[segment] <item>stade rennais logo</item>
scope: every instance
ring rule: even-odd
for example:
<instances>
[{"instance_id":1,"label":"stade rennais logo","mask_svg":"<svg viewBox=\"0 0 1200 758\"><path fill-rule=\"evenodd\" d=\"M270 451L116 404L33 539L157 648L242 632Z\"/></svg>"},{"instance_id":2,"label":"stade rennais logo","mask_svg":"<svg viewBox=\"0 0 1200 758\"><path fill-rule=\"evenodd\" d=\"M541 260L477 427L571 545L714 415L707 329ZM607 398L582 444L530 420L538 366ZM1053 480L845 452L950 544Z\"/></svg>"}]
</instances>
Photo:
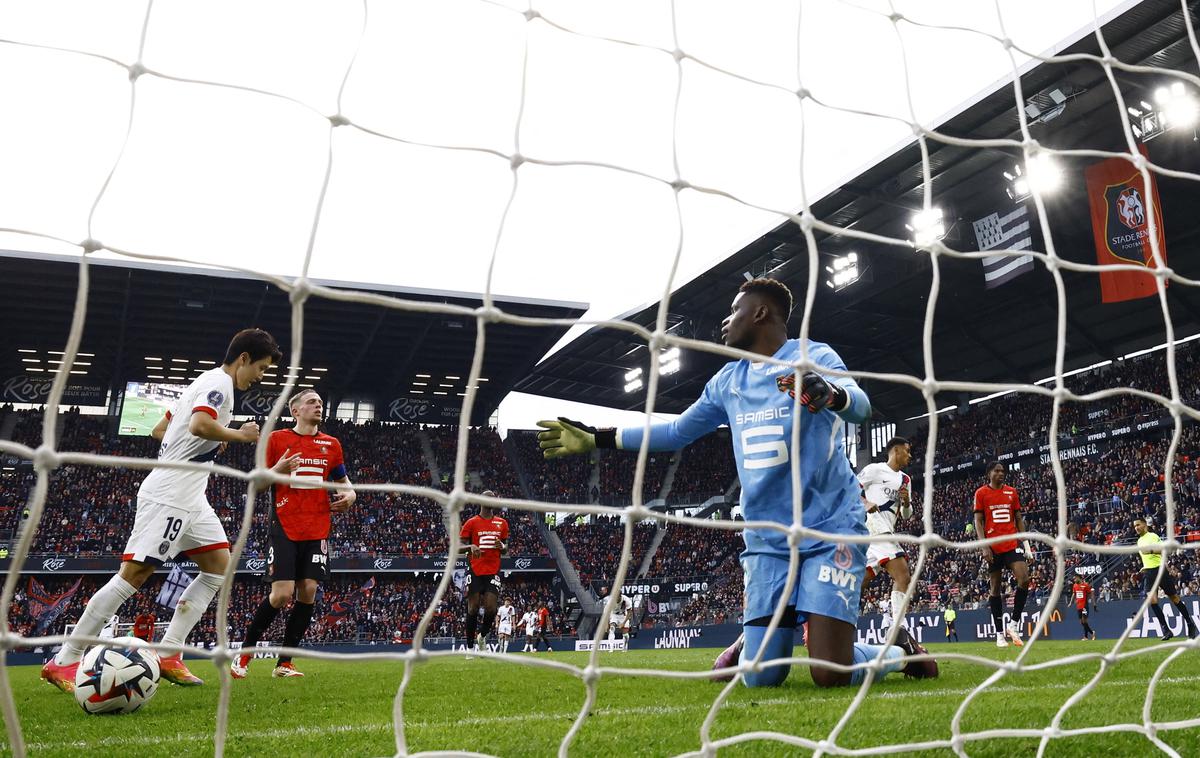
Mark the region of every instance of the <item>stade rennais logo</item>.
<instances>
[{"instance_id":1,"label":"stade rennais logo","mask_svg":"<svg viewBox=\"0 0 1200 758\"><path fill-rule=\"evenodd\" d=\"M780 392L786 392L790 398L795 399L795 374L791 372L779 375L776 378L777 387Z\"/></svg>"}]
</instances>

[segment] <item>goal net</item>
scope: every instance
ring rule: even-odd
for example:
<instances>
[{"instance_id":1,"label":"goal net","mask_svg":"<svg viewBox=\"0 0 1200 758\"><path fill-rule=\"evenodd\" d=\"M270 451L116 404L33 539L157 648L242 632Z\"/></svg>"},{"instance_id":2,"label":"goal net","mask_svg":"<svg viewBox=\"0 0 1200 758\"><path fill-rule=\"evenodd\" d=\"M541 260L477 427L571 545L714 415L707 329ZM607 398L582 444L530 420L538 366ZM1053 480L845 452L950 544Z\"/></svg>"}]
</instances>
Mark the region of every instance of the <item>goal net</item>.
<instances>
[{"instance_id":1,"label":"goal net","mask_svg":"<svg viewBox=\"0 0 1200 758\"><path fill-rule=\"evenodd\" d=\"M9 626L10 611L56 469L66 465L147 471L161 463L132 457L63 452L54 427L85 330L112 326L86 323L91 259L191 264L256 277L291 296L289 363L302 366L311 303L329 299L474 321L477 342L462 404L450 490L399 483L358 485L361 490L424 498L442 508L451 556L458 556L464 508L487 504L541 515L566 510L560 503L480 496L468 481L469 429L490 331L497 323L547 328L560 322L509 314L495 299L529 279L595 307L573 326L602 325L640 339L655 357L676 347L691 355L763 359L672 328L672 293L705 266L767 229L788 222L803 240L778 261L808 272L793 324L805 348L794 377L814 367L807 349L831 252L868 244L874 256L927 262L930 286L906 295L924 300L924 318L911 331L921 359L907 372L827 371L880 388L902 386L922 395L927 416L916 533L894 537L915 551L909 605L935 552L971 560L996 539L952 541L935 527L943 501L937 465L961 453L940 444L938 410L948 397L1017 393L1049 404L1048 430L1031 430L1048 447L1050 528L1020 534L1040 551L1051 575L1043 608L1054 608L1069 589L1071 557L1136 555L1138 545L1085 542L1071 528L1068 473L1060 457L1064 407L1141 398L1170 415L1171 440L1159 468L1166 483L1158 553L1191 558L1196 548L1177 537L1176 455L1187 424L1198 418L1179 376L1176 326L1167 294L1198 284L1167 265L1159 195L1147 188L1122 211L1144 217L1145 260L1099 264L1058 248L1046 205L1045 162L1124 161L1149 189L1156 177L1192 182L1200 175L1148 159L1144 142L1191 130L1200 51L1187 2L1174 5L1177 67L1120 58L1101 28L1136 4L1113 3L815 3L700 8L689 3L535 4L465 0L402 10L389 4L168 7L150 2L107 40L88 34L101 21L89 4L43 19L32 9L3 11L0 90L24 119L8 128L4 150L25 173L0 178L4 246L81 254L74 316L47 402L39 447L0 440L0 452L33 461L36 479L0 600L0 648L61 644L64 635L24 638ZM1167 755L1184 754L1171 735L1200 726L1200 718L1155 719L1155 698L1173 661L1196 645L1180 640L1158 649L1171 654L1145 674L1140 720L1064 726L1076 705L1103 684L1111 668L1147 652L1128 645L1134 627L1085 655L1039 657L1042 627L1008 660L937 649L941 665L984 671L936 738L914 740L884 727L868 747L845 739L852 720L887 694L882 657L856 666L870 672L834 726L817 734L766 728L727 734L718 725L748 673L767 664L749 659L725 687L712 684L709 670L648 669L599 653L619 592L606 603L585 663L482 652L497 662L569 673L586 691L559 742L560 754L571 753L608 680L685 680L712 690L712 705L695 720L694 755L762 741L824 755L865 755L941 749L963 756L987 741L1027 738L1052 755L1057 740L1131 732ZM999 279L1033 266L1055 282L1045 327L1055 338L1052 380L977 381L939 375L935 363L942 270L975 259ZM1077 395L1068 379L1069 271L1099 277L1134 272L1161 309L1167 392L1111 384ZM1009 245L1008 213L977 223L978 235L948 235L949 217L955 178L941 173L943 147L1000 154L1019 166L1035 245ZM633 576L634 526L646 519L704 529L777 531L791 539L791 566L799 565L798 541L812 537L854 545L893 538L825 534L808 527L798 493L790 524L700 520L647 509L643 485L650 450L642 446L637 457L614 588ZM888 233L814 212L816 203L860 167L915 139L921 164L912 186L857 190L897 220ZM1087 71L1123 138L1117 146L1043 144L1038 132L1082 95L1066 85L1025 92L1024 77L1041 66ZM1046 724L972 728L971 706L994 691L1022 698L1021 675L1087 664L1097 673L1058 704ZM451 589L455 561L449 560L409 650L354 655L403 665L392 713L396 755L422 750L406 728L421 667L463 652L427 649L438 605ZM263 428L252 471L217 464L207 469L245 483L247 496L232 562L244 551L260 488L284 479L265 468L265 442L302 377L291 369ZM1012 127L994 134L939 130L945 115L1000 81L1008 81ZM411 300L318 283L319 278L362 281L394 266L402 284L483 291L481 307ZM0 657L0 702L12 754L28 752L10 669ZM224 671L235 653L227 630L233 563L214 611L217 646L198 652ZM616 292L659 304L651 327L609 316L629 308ZM215 723L216 754L226 751L232 689L223 674ZM655 411L664 361L648 360L643 393L646 429ZM102 99L58 102L53 88L89 82ZM76 151L72 121L100 134L104 150ZM1132 94L1133 77L1151 77L1167 90L1161 101ZM201 176L220 197L170 194ZM572 514L613 515L611 506L570 503ZM846 669L802 656L769 664ZM624 271L604 293L595 283L604 269ZM785 690L798 711L818 692ZM785 635L781 602L766 633ZM304 657L344 661L337 653L304 649ZM810 475L791 458L792 482ZM442 261L423 274L416 263L426 257ZM827 282L835 290L854 283L845 275Z\"/></svg>"}]
</instances>

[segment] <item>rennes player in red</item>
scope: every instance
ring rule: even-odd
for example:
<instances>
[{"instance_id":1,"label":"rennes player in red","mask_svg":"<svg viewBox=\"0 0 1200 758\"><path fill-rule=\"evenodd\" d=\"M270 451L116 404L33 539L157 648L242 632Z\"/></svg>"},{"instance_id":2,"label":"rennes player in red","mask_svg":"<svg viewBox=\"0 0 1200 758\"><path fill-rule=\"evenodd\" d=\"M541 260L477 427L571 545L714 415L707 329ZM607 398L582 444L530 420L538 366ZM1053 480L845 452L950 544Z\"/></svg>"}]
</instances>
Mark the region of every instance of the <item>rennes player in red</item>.
<instances>
[{"instance_id":1,"label":"rennes player in red","mask_svg":"<svg viewBox=\"0 0 1200 758\"><path fill-rule=\"evenodd\" d=\"M1028 566L1028 549L1013 539L1000 541L982 548L983 558L988 562L990 591L989 603L996 630L996 643L998 647L1007 647L1006 634L1017 647L1023 645L1020 635L1020 621L1027 597L1030 574ZM1003 463L995 462L987 470L988 483L976 490L974 501L974 524L976 533L982 537L993 537L1014 534L1025 530L1018 495L1014 488L1004 484L1006 469ZM1006 566L1010 569L1017 583L1011 619L1006 630L1003 623L1004 604L1001 572Z\"/></svg>"},{"instance_id":2,"label":"rennes player in red","mask_svg":"<svg viewBox=\"0 0 1200 758\"><path fill-rule=\"evenodd\" d=\"M331 529L331 513L347 512L357 498L347 476L341 444L336 438L320 432L318 427L323 415L323 402L315 390L307 389L294 395L289 402L289 409L296 423L293 428L274 431L267 442L266 462L275 472L315 482L333 481L344 486L331 498L329 489L299 483L275 485L270 530L267 579L271 582L270 594L258 607L246 631L242 648L253 650L281 609L296 595L284 632L284 646L297 647L305 635L312 618L318 585L328 577L328 539ZM277 677L299 677L304 675L293 666L290 656L282 656L271 675ZM240 655L230 664L233 678L245 678L253 655L252 651Z\"/></svg>"},{"instance_id":3,"label":"rennes player in red","mask_svg":"<svg viewBox=\"0 0 1200 758\"><path fill-rule=\"evenodd\" d=\"M471 579L467 595L466 640L474 642L476 650L482 649L496 617L498 608L498 599L501 589L500 579L501 555L507 552L509 529L508 522L487 505L481 505L479 514L470 518L463 524L460 534L463 545L462 550L470 554ZM483 624L477 637L478 612L482 601L484 612ZM489 497L497 497L494 492L487 490L480 494Z\"/></svg>"},{"instance_id":4,"label":"rennes player in red","mask_svg":"<svg viewBox=\"0 0 1200 758\"><path fill-rule=\"evenodd\" d=\"M1088 601L1092 594L1092 587L1081 577L1077 577L1073 584L1072 590L1078 617L1084 631L1083 640L1096 640L1096 633L1089 623Z\"/></svg>"}]
</instances>

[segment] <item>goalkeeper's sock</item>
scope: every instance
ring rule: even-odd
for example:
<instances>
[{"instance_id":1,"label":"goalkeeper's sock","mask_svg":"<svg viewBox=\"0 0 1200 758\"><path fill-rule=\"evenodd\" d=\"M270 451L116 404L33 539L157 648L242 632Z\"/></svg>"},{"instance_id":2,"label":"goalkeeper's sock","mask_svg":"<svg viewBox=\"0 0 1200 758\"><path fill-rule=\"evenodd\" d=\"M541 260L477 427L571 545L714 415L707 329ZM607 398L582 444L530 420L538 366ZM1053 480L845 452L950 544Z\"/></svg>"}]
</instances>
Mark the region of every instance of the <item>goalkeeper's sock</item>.
<instances>
[{"instance_id":1,"label":"goalkeeper's sock","mask_svg":"<svg viewBox=\"0 0 1200 758\"><path fill-rule=\"evenodd\" d=\"M201 572L188 586L180 597L173 616L162 641L165 644L182 646L192 630L199 621L223 583L224 575Z\"/></svg>"},{"instance_id":2,"label":"goalkeeper's sock","mask_svg":"<svg viewBox=\"0 0 1200 758\"><path fill-rule=\"evenodd\" d=\"M891 606L892 614L898 624L905 625L904 616L900 613L903 606L905 593L894 589L891 594Z\"/></svg>"},{"instance_id":3,"label":"goalkeeper's sock","mask_svg":"<svg viewBox=\"0 0 1200 758\"><path fill-rule=\"evenodd\" d=\"M878 657L880 650L884 650L882 666L874 680L878 681L888 674L902 669L904 665L902 659L905 654L903 649L895 645L891 645L885 649L881 647L857 643L853 647L853 663L858 664L873 661ZM864 680L868 669L859 667L851 672L850 685L858 685Z\"/></svg>"},{"instance_id":4,"label":"goalkeeper's sock","mask_svg":"<svg viewBox=\"0 0 1200 758\"><path fill-rule=\"evenodd\" d=\"M286 623L284 638L284 647L298 647L306 632L311 622L315 604L304 603L297 600L294 605ZM279 664L290 663L292 656L280 656Z\"/></svg>"},{"instance_id":5,"label":"goalkeeper's sock","mask_svg":"<svg viewBox=\"0 0 1200 758\"><path fill-rule=\"evenodd\" d=\"M994 621L996 634L1001 636L1004 632L1003 617L1003 597L999 595L989 597L989 604L992 616Z\"/></svg>"},{"instance_id":6,"label":"goalkeeper's sock","mask_svg":"<svg viewBox=\"0 0 1200 758\"><path fill-rule=\"evenodd\" d=\"M247 629L243 643L243 648L255 647L282 609L272 606L269 595L259 605Z\"/></svg>"},{"instance_id":7,"label":"goalkeeper's sock","mask_svg":"<svg viewBox=\"0 0 1200 758\"><path fill-rule=\"evenodd\" d=\"M65 642L54 660L60 665L67 665L80 661L88 643L74 641L80 636L95 637L125 601L138 592L136 588L119 575L114 575L105 586L95 593L86 606L70 637Z\"/></svg>"},{"instance_id":8,"label":"goalkeeper's sock","mask_svg":"<svg viewBox=\"0 0 1200 758\"><path fill-rule=\"evenodd\" d=\"M1020 622L1027 599L1028 595L1028 589L1018 587L1015 592L1012 619L1016 622Z\"/></svg>"}]
</instances>

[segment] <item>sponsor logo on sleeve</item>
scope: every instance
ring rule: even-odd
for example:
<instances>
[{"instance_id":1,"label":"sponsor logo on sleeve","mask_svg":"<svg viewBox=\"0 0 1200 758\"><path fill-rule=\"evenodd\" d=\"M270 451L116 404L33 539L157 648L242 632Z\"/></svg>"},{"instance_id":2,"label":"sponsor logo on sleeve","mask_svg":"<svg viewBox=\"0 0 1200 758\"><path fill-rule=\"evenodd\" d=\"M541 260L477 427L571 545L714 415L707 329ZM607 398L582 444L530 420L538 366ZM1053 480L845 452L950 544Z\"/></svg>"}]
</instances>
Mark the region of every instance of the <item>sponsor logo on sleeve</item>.
<instances>
[{"instance_id":1,"label":"sponsor logo on sleeve","mask_svg":"<svg viewBox=\"0 0 1200 758\"><path fill-rule=\"evenodd\" d=\"M207 401L213 408L220 408L224 402L224 394L217 390L213 390L208 393L207 397Z\"/></svg>"}]
</instances>

